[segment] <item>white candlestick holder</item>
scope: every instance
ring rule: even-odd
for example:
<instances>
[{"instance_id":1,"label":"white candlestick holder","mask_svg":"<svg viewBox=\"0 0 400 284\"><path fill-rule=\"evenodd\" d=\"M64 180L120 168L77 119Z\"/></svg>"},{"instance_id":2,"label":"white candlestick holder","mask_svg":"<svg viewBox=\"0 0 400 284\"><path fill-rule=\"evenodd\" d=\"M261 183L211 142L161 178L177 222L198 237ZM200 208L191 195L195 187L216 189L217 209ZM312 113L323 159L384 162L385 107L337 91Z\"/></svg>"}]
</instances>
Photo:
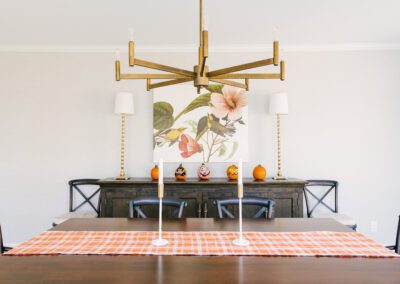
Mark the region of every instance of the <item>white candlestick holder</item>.
<instances>
[{"instance_id":1,"label":"white candlestick holder","mask_svg":"<svg viewBox=\"0 0 400 284\"><path fill-rule=\"evenodd\" d=\"M233 240L233 244L237 246L247 246L251 243L248 240L243 237L242 218L242 207L243 189L243 184L238 184L238 189L239 207L239 238Z\"/></svg>"},{"instance_id":2,"label":"white candlestick holder","mask_svg":"<svg viewBox=\"0 0 400 284\"><path fill-rule=\"evenodd\" d=\"M157 246L164 246L168 244L170 242L167 240L162 238L162 200L164 191L163 184L159 184L159 193L158 191L159 199L159 223L158 238L153 240L152 243L152 245Z\"/></svg>"}]
</instances>

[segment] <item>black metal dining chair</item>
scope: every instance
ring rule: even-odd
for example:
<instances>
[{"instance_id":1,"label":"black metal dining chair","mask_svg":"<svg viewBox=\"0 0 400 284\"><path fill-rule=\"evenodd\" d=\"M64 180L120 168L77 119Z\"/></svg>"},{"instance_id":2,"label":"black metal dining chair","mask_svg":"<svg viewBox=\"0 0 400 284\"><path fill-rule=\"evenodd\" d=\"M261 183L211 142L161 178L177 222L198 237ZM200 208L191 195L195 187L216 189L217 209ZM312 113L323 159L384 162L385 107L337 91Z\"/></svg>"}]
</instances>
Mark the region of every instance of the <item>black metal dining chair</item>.
<instances>
[{"instance_id":1,"label":"black metal dining chair","mask_svg":"<svg viewBox=\"0 0 400 284\"><path fill-rule=\"evenodd\" d=\"M387 248L393 250L398 254L400 254L400 214L399 217L397 230L396 241L394 246L387 246Z\"/></svg>"},{"instance_id":2,"label":"black metal dining chair","mask_svg":"<svg viewBox=\"0 0 400 284\"><path fill-rule=\"evenodd\" d=\"M2 254L7 251L11 249L10 247L5 247L3 243L3 239L2 235L1 224L0 227L0 254Z\"/></svg>"},{"instance_id":3,"label":"black metal dining chair","mask_svg":"<svg viewBox=\"0 0 400 284\"><path fill-rule=\"evenodd\" d=\"M331 218L348 227L356 231L357 225L354 219L346 215L338 213L338 187L339 183L337 181L329 180L308 180L307 183L303 189L306 203L307 215L310 218ZM326 199L330 194L334 194L334 202L333 206L327 204ZM315 212L316 207L317 208L322 206L329 210L329 212ZM321 196L318 196L316 192L317 190L321 190L323 192ZM315 202L312 207L311 200L314 200Z\"/></svg>"},{"instance_id":4,"label":"black metal dining chair","mask_svg":"<svg viewBox=\"0 0 400 284\"><path fill-rule=\"evenodd\" d=\"M260 218L264 216L268 219L272 219L274 216L274 211L275 201L269 198L255 197L244 197L242 200L242 205L249 206L258 206L262 207L253 215L253 218ZM226 206L237 206L239 203L239 199L234 197L228 197L226 198L222 198L214 200L214 205L217 207L218 217L222 219L225 216L229 218L235 218L233 213L228 210Z\"/></svg>"},{"instance_id":5,"label":"black metal dining chair","mask_svg":"<svg viewBox=\"0 0 400 284\"><path fill-rule=\"evenodd\" d=\"M2 233L1 228L1 224L0 226L0 254L3 254L5 250L3 243Z\"/></svg>"},{"instance_id":6,"label":"black metal dining chair","mask_svg":"<svg viewBox=\"0 0 400 284\"><path fill-rule=\"evenodd\" d=\"M129 203L129 215L128 213L129 218L134 218L135 212L136 212L138 218L147 218L147 215L142 211L142 206L159 206L159 198L154 196L142 196L130 200ZM174 213L173 211L172 216L176 216L176 218L182 218L184 212L184 208L187 206L187 202L183 200L179 199L171 198L163 198L162 203L163 206L171 207L175 208Z\"/></svg>"},{"instance_id":7,"label":"black metal dining chair","mask_svg":"<svg viewBox=\"0 0 400 284\"><path fill-rule=\"evenodd\" d=\"M100 213L100 206L101 202L100 197L100 189L98 179L77 179L68 181L69 189L69 212L63 214L56 217L53 221L53 227L72 218L97 218ZM75 205L75 194L79 194L79 196L84 199L77 205ZM84 210L80 209L87 203L92 210ZM93 200L98 196L98 201L96 205L95 205Z\"/></svg>"}]
</instances>

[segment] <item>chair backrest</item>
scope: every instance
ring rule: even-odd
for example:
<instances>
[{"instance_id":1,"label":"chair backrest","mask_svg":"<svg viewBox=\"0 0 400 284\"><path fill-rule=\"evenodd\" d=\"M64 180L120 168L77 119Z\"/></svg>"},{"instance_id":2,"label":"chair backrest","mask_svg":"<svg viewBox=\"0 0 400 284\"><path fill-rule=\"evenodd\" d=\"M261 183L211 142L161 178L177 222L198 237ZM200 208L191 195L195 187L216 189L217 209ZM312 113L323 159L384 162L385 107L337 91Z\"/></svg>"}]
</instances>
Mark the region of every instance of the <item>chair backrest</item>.
<instances>
[{"instance_id":1,"label":"chair backrest","mask_svg":"<svg viewBox=\"0 0 400 284\"><path fill-rule=\"evenodd\" d=\"M275 201L269 198L255 197L244 197L242 200L242 205L257 206L261 206L261 207L252 218L259 218L264 216L268 219L272 219L274 215L274 211ZM218 218L224 218L224 215L229 218L234 218L234 214L227 209L227 206L238 205L240 200L237 198L230 197L228 198L223 198L214 200L214 205L217 205Z\"/></svg>"},{"instance_id":2,"label":"chair backrest","mask_svg":"<svg viewBox=\"0 0 400 284\"><path fill-rule=\"evenodd\" d=\"M92 190L90 195L84 192L83 187L90 185L99 185L98 180L99 179L74 179L76 180L71 180L68 182L69 186L70 194L69 207L69 211L72 212L76 211L84 205L87 204L99 215L100 213L100 202L101 204L100 195L96 206L93 204L93 200L100 192L100 187L96 187L93 192L93 190ZM77 192L83 198L82 202L75 206L74 203L74 192Z\"/></svg>"},{"instance_id":3,"label":"chair backrest","mask_svg":"<svg viewBox=\"0 0 400 284\"><path fill-rule=\"evenodd\" d=\"M398 224L397 233L395 247L395 252L398 254L400 254L400 217L399 215L399 220Z\"/></svg>"},{"instance_id":4,"label":"chair backrest","mask_svg":"<svg viewBox=\"0 0 400 284\"><path fill-rule=\"evenodd\" d=\"M0 226L0 254L3 254L5 250L3 243L2 233L1 228L1 224Z\"/></svg>"},{"instance_id":5,"label":"chair backrest","mask_svg":"<svg viewBox=\"0 0 400 284\"><path fill-rule=\"evenodd\" d=\"M147 218L146 214L142 210L141 206L159 206L159 201L158 197L152 196L142 196L137 198L129 200L129 218L134 218L134 212L136 212L139 218ZM178 218L182 218L184 209L187 205L186 201L180 199L170 198L162 198L162 205L165 206L177 208L176 209L173 215L174 215Z\"/></svg>"},{"instance_id":6,"label":"chair backrest","mask_svg":"<svg viewBox=\"0 0 400 284\"><path fill-rule=\"evenodd\" d=\"M310 218L315 209L320 205L322 205L331 211L331 212L338 213L338 182L331 180L308 180L308 181L304 188L304 193L306 204L307 214ZM334 204L333 208L324 201L331 192L334 194ZM315 192L316 188L324 190L322 196L317 196ZM313 198L316 202L311 209L311 198Z\"/></svg>"}]
</instances>

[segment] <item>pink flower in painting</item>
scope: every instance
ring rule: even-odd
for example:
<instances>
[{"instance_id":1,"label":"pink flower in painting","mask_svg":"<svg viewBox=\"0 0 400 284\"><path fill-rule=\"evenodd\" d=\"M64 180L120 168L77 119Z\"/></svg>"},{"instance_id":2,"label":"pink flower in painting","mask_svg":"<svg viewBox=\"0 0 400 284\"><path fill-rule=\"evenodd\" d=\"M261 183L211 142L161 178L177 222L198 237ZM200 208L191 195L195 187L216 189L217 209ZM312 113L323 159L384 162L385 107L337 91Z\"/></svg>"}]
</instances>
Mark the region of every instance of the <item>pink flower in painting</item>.
<instances>
[{"instance_id":1,"label":"pink flower in painting","mask_svg":"<svg viewBox=\"0 0 400 284\"><path fill-rule=\"evenodd\" d=\"M211 104L212 102L211 110L214 116L218 118L223 118L227 116L228 120L239 120L242 116L242 108L247 106L248 100L248 93L243 89L225 85L222 89L222 94L218 93L211 93Z\"/></svg>"},{"instance_id":2,"label":"pink flower in painting","mask_svg":"<svg viewBox=\"0 0 400 284\"><path fill-rule=\"evenodd\" d=\"M187 135L183 134L181 135L181 139L179 143L179 150L183 152L180 153L183 158L188 158L194 154L202 151L203 150L201 145L196 142L193 138Z\"/></svg>"}]
</instances>

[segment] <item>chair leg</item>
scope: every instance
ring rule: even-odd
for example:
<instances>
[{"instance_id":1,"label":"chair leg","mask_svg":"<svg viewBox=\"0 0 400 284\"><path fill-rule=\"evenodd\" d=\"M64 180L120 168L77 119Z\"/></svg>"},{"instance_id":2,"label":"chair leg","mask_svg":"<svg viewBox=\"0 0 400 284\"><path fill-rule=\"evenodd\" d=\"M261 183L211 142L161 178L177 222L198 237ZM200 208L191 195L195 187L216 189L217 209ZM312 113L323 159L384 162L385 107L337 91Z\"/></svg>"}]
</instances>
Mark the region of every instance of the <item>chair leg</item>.
<instances>
[{"instance_id":1,"label":"chair leg","mask_svg":"<svg viewBox=\"0 0 400 284\"><path fill-rule=\"evenodd\" d=\"M353 225L348 225L347 227L351 228L352 230L356 231L357 227L357 224Z\"/></svg>"}]
</instances>

